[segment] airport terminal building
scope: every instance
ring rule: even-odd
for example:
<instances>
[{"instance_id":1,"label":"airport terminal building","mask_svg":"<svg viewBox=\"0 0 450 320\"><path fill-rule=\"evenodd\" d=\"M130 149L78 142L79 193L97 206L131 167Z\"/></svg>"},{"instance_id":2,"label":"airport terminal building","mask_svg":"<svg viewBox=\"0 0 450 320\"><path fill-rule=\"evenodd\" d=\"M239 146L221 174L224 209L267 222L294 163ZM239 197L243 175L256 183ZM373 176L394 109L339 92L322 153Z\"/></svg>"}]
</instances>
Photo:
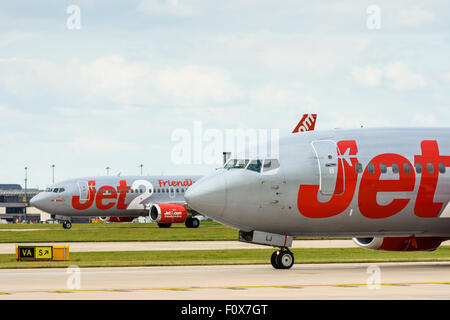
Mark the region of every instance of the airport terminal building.
<instances>
[{"instance_id":1,"label":"airport terminal building","mask_svg":"<svg viewBox=\"0 0 450 320\"><path fill-rule=\"evenodd\" d=\"M24 189L18 184L0 184L0 222L5 223L21 223L27 221L37 223L44 221L50 218L50 215L34 207L30 207L29 203L30 199L41 191L37 189Z\"/></svg>"}]
</instances>

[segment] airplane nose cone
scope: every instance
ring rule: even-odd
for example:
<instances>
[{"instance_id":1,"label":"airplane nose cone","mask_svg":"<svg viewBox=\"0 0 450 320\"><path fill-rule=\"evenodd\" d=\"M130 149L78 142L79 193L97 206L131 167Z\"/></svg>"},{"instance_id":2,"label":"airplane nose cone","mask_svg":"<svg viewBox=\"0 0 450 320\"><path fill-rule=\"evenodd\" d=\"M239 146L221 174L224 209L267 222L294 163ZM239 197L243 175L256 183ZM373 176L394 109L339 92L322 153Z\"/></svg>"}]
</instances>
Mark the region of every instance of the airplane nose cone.
<instances>
[{"instance_id":1,"label":"airplane nose cone","mask_svg":"<svg viewBox=\"0 0 450 320\"><path fill-rule=\"evenodd\" d=\"M30 201L30 205L37 208L41 210L44 210L44 196L43 198L42 194L36 194Z\"/></svg>"},{"instance_id":2,"label":"airplane nose cone","mask_svg":"<svg viewBox=\"0 0 450 320\"><path fill-rule=\"evenodd\" d=\"M225 209L226 193L226 185L224 177L221 175L213 175L215 176L205 177L199 180L186 191L185 195L185 199L189 206L198 212L213 219L221 217Z\"/></svg>"}]
</instances>

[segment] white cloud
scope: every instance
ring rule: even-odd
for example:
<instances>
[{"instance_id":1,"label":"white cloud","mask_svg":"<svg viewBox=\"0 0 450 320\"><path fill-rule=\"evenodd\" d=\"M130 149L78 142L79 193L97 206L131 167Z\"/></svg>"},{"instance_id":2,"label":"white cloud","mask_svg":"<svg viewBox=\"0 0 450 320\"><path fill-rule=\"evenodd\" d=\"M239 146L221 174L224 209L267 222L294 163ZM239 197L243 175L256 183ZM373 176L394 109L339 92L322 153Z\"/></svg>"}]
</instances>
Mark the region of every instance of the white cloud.
<instances>
[{"instance_id":1,"label":"white cloud","mask_svg":"<svg viewBox=\"0 0 450 320\"><path fill-rule=\"evenodd\" d=\"M191 16L199 14L199 9L187 4L185 0L142 0L136 9L140 12L156 14L164 15L187 16Z\"/></svg>"},{"instance_id":2,"label":"white cloud","mask_svg":"<svg viewBox=\"0 0 450 320\"><path fill-rule=\"evenodd\" d=\"M352 70L352 75L357 83L358 83L366 87L376 87L380 85L381 79L383 75L383 71L381 69L374 67L369 66L365 67L357 67Z\"/></svg>"},{"instance_id":3,"label":"white cloud","mask_svg":"<svg viewBox=\"0 0 450 320\"><path fill-rule=\"evenodd\" d=\"M284 110L294 107L305 112L313 112L320 108L320 102L308 94L302 84L298 84L287 87L272 85L266 85L259 88L255 89L250 92L250 103L264 112L269 112L272 110Z\"/></svg>"},{"instance_id":4,"label":"white cloud","mask_svg":"<svg viewBox=\"0 0 450 320\"><path fill-rule=\"evenodd\" d=\"M208 52L201 52L202 57L212 58L214 62L219 63L228 62L232 68L238 66L248 74L250 69L259 72L263 70L263 75L270 75L275 72L284 76L293 75L297 78L302 76L313 77L326 77L338 71L352 65L362 57L370 49L371 41L365 37L349 37L343 36L339 37L327 36L318 37L301 33L288 33L284 34L264 32L260 33L243 33L214 37L208 47Z\"/></svg>"},{"instance_id":5,"label":"white cloud","mask_svg":"<svg viewBox=\"0 0 450 320\"><path fill-rule=\"evenodd\" d=\"M407 90L411 90L425 87L427 84L423 77L419 74L413 72L407 64L403 62L396 62L387 66L384 70L384 74L387 79L391 82L390 85L394 90L400 91Z\"/></svg>"},{"instance_id":6,"label":"white cloud","mask_svg":"<svg viewBox=\"0 0 450 320\"><path fill-rule=\"evenodd\" d=\"M178 105L191 105L198 104L215 103L219 104L228 103L241 97L241 93L239 87L232 83L228 74L221 69L204 67L193 65L188 65L180 68L167 68L158 72L156 76L157 82L157 86L164 95L172 100L172 102Z\"/></svg>"},{"instance_id":7,"label":"white cloud","mask_svg":"<svg viewBox=\"0 0 450 320\"><path fill-rule=\"evenodd\" d=\"M166 67L156 68L144 63L127 61L121 55L113 55L99 58L89 63L83 63L77 60L72 60L62 66L48 61L24 59L0 59L0 89L13 94L30 96L39 95L45 92L46 97L52 96L61 98L74 104L102 105L102 108L114 109L114 105L119 105L121 109L135 104L148 105L154 104L163 105L173 104L184 105L215 103L221 104L230 102L241 97L240 87L233 83L227 72L220 68L205 67L197 65L184 65L176 67ZM67 114L72 114L77 111L67 105L61 111Z\"/></svg>"},{"instance_id":8,"label":"white cloud","mask_svg":"<svg viewBox=\"0 0 450 320\"><path fill-rule=\"evenodd\" d=\"M390 88L396 91L401 91L412 90L422 88L427 86L425 79L419 74L415 72L405 63L401 61L398 61L382 67L374 67L370 66L362 67L356 67L352 69L352 75L354 80L359 84L366 87L378 87L383 84L385 84Z\"/></svg>"},{"instance_id":9,"label":"white cloud","mask_svg":"<svg viewBox=\"0 0 450 320\"><path fill-rule=\"evenodd\" d=\"M25 112L19 109L14 108L4 105L0 105L0 118L2 122L2 124L9 123L12 121L18 121L31 120L34 116L30 113Z\"/></svg>"},{"instance_id":10,"label":"white cloud","mask_svg":"<svg viewBox=\"0 0 450 320\"><path fill-rule=\"evenodd\" d=\"M410 115L410 119L408 123L413 126L437 126L439 123L438 118L437 120L436 115L430 113L426 113L421 111L415 111Z\"/></svg>"},{"instance_id":11,"label":"white cloud","mask_svg":"<svg viewBox=\"0 0 450 320\"><path fill-rule=\"evenodd\" d=\"M406 5L399 10L398 15L396 21L400 26L409 27L420 27L431 23L435 21L434 15L428 11L420 7L416 6Z\"/></svg>"},{"instance_id":12,"label":"white cloud","mask_svg":"<svg viewBox=\"0 0 450 320\"><path fill-rule=\"evenodd\" d=\"M450 71L446 72L441 73L441 79L449 83L450 83Z\"/></svg>"}]
</instances>

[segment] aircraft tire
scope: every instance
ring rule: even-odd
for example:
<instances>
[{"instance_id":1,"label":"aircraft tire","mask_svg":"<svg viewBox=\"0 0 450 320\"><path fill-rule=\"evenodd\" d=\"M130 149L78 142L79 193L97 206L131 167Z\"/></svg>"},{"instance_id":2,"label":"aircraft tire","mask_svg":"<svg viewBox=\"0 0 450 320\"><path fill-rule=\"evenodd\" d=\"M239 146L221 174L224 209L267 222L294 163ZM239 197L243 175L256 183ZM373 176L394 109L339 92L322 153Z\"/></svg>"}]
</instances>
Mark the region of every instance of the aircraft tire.
<instances>
[{"instance_id":1,"label":"aircraft tire","mask_svg":"<svg viewBox=\"0 0 450 320\"><path fill-rule=\"evenodd\" d=\"M161 228L169 228L171 227L171 223L158 223L158 227Z\"/></svg>"},{"instance_id":2,"label":"aircraft tire","mask_svg":"<svg viewBox=\"0 0 450 320\"><path fill-rule=\"evenodd\" d=\"M287 250L281 250L277 257L276 258L276 262L279 267L279 269L289 269L293 266L294 262L294 258L293 253Z\"/></svg>"},{"instance_id":3,"label":"aircraft tire","mask_svg":"<svg viewBox=\"0 0 450 320\"><path fill-rule=\"evenodd\" d=\"M279 267L277 259L279 254L279 251L275 251L275 253L274 251L271 257L271 262L272 266L276 269L280 269L280 267Z\"/></svg>"},{"instance_id":4,"label":"aircraft tire","mask_svg":"<svg viewBox=\"0 0 450 320\"><path fill-rule=\"evenodd\" d=\"M72 225L70 221L64 221L62 226L63 226L64 229L71 229Z\"/></svg>"},{"instance_id":5,"label":"aircraft tire","mask_svg":"<svg viewBox=\"0 0 450 320\"><path fill-rule=\"evenodd\" d=\"M187 218L185 222L186 227L189 228L198 228L200 224L200 221L196 218Z\"/></svg>"},{"instance_id":6,"label":"aircraft tire","mask_svg":"<svg viewBox=\"0 0 450 320\"><path fill-rule=\"evenodd\" d=\"M190 228L198 228L200 224L200 221L196 218L192 218L189 220L191 220L190 224Z\"/></svg>"}]
</instances>

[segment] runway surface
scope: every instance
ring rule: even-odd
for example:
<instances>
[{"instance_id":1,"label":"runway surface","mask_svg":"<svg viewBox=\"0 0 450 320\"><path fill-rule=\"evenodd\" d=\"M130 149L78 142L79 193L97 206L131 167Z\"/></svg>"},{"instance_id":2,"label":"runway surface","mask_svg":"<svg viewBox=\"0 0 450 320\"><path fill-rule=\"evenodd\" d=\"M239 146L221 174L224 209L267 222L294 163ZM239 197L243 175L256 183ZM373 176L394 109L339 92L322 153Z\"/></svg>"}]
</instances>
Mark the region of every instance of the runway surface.
<instances>
[{"instance_id":1,"label":"runway surface","mask_svg":"<svg viewBox=\"0 0 450 320\"><path fill-rule=\"evenodd\" d=\"M450 263L385 263L381 264L335 264L295 265L289 270L276 270L268 265L209 266L114 268L52 269L0 270L0 299L72 299L161 299L165 300L176 299L197 300L219 299L223 300L238 299L253 300L276 299L345 299L450 299Z\"/></svg>"},{"instance_id":2,"label":"runway surface","mask_svg":"<svg viewBox=\"0 0 450 320\"><path fill-rule=\"evenodd\" d=\"M266 246L246 243L235 241L160 241L156 242L79 242L57 243L47 243L50 244L69 244L71 252L84 252L107 251L143 251L147 250L154 251L181 250L208 250L231 249L266 249L271 247ZM346 248L357 247L355 243L351 240L294 240L292 248ZM16 243L0 243L0 254L14 253ZM23 243L26 245L32 243ZM38 243L42 245L44 243Z\"/></svg>"}]
</instances>

